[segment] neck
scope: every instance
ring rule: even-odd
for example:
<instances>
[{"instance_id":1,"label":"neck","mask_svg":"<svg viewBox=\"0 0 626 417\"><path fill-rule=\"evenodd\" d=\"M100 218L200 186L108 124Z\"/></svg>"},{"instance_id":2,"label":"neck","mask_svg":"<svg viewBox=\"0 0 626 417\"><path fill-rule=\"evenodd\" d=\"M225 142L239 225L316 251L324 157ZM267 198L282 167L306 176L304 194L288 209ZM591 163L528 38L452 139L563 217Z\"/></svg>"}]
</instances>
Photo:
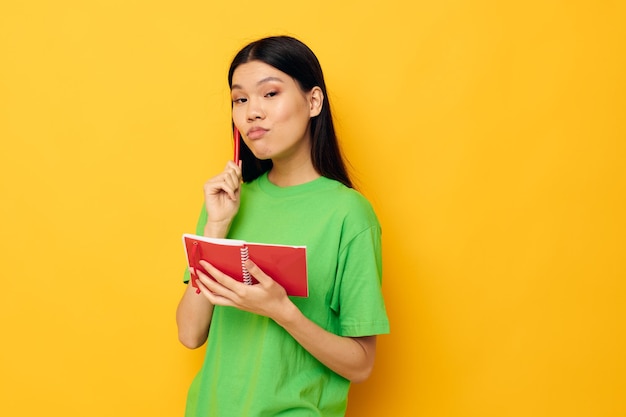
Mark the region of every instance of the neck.
<instances>
[{"instance_id":1,"label":"neck","mask_svg":"<svg viewBox=\"0 0 626 417\"><path fill-rule=\"evenodd\" d=\"M288 163L281 163L281 161L273 161L273 165L268 174L268 178L275 186L284 187L298 185L312 181L320 177L320 174L316 171L309 158L307 161L291 161Z\"/></svg>"}]
</instances>

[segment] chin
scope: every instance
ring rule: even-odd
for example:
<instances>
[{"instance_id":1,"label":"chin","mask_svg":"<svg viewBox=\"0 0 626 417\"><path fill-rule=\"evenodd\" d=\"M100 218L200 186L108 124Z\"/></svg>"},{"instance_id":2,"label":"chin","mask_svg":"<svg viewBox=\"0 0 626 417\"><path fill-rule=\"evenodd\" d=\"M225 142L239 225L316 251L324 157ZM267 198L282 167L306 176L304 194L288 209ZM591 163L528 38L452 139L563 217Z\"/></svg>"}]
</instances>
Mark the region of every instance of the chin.
<instances>
[{"instance_id":1,"label":"chin","mask_svg":"<svg viewBox=\"0 0 626 417\"><path fill-rule=\"evenodd\" d=\"M251 150L253 155L258 159L261 160L267 160L272 159L272 156L271 152L258 152L260 151Z\"/></svg>"},{"instance_id":2,"label":"chin","mask_svg":"<svg viewBox=\"0 0 626 417\"><path fill-rule=\"evenodd\" d=\"M268 156L264 154L260 154L253 153L256 159L264 161L266 160L270 160L271 158L271 156Z\"/></svg>"}]
</instances>

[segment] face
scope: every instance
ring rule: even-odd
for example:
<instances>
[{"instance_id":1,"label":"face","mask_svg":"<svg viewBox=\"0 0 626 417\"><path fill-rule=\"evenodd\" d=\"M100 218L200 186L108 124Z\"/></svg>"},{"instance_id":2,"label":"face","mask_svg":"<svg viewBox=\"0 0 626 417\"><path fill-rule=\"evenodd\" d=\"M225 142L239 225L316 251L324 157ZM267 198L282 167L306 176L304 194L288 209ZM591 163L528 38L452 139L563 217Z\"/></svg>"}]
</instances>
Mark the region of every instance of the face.
<instances>
[{"instance_id":1,"label":"face","mask_svg":"<svg viewBox=\"0 0 626 417\"><path fill-rule=\"evenodd\" d=\"M317 86L309 92L303 92L296 81L288 75L269 65L259 61L251 61L237 67L233 73L231 93L233 104L232 114L234 123L241 133L243 140L258 159L271 159L275 162L297 158L310 158L310 118L319 114L323 97L321 90Z\"/></svg>"}]
</instances>

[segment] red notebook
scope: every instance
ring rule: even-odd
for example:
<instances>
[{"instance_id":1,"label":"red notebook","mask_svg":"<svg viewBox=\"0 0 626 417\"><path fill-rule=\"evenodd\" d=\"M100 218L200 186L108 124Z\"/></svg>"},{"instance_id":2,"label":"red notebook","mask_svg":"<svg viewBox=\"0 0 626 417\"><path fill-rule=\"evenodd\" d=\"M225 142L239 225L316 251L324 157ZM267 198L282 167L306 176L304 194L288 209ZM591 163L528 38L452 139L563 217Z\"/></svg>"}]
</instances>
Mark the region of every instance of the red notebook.
<instances>
[{"instance_id":1,"label":"red notebook","mask_svg":"<svg viewBox=\"0 0 626 417\"><path fill-rule=\"evenodd\" d=\"M305 246L292 246L273 244L253 243L240 240L211 238L190 234L183 234L183 242L189 267L191 268L191 279L193 287L197 289L195 268L206 273L199 263L200 260L205 260L226 274L241 282L251 285L258 283L248 272L243 264L249 258L254 262L269 276L282 286L289 296L308 297L308 284Z\"/></svg>"}]
</instances>

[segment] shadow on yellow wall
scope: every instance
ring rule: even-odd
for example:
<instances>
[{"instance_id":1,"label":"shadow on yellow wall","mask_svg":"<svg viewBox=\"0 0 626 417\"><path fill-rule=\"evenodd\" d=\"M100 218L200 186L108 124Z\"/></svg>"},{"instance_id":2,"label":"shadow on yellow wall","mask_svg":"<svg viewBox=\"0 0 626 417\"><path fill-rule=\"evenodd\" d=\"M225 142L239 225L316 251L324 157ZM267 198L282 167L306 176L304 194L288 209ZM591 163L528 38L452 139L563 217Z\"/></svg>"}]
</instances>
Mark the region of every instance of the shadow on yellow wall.
<instances>
[{"instance_id":1,"label":"shadow on yellow wall","mask_svg":"<svg viewBox=\"0 0 626 417\"><path fill-rule=\"evenodd\" d=\"M227 66L234 52L247 41L269 34L286 33L299 37L315 50L324 66L342 140L363 192L372 201L383 225L386 296L393 334L380 338L377 364L372 380L352 388L348 416L624 416L626 376L624 317L626 152L625 9L619 2L555 4L538 1L515 4L475 1L356 3L324 2L305 7L279 0L271 9L245 0L236 5L189 2L63 2L34 1L0 5L0 182L2 343L0 409L1 415L110 416L182 415L186 390L202 359L202 350L189 352L177 343L173 312L182 291L184 260L179 235L192 230L202 201L203 181L222 166L230 154Z\"/></svg>"}]
</instances>

